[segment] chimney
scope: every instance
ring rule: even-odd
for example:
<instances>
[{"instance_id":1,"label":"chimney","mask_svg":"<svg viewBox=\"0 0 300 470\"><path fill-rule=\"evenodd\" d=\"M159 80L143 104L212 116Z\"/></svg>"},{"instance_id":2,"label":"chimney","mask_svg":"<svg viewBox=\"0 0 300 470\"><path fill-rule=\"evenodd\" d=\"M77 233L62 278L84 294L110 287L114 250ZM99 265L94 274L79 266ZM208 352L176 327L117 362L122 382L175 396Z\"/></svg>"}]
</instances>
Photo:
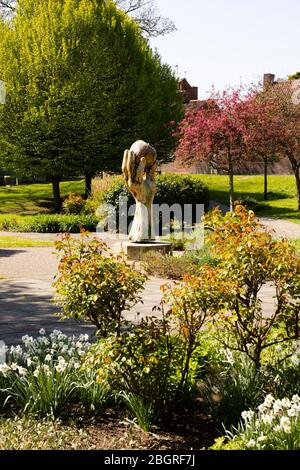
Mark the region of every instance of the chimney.
<instances>
[{"instance_id":1,"label":"chimney","mask_svg":"<svg viewBox=\"0 0 300 470\"><path fill-rule=\"evenodd\" d=\"M265 91L271 87L274 83L275 79L275 75L273 74L264 74L263 81L263 87L264 91Z\"/></svg>"},{"instance_id":2,"label":"chimney","mask_svg":"<svg viewBox=\"0 0 300 470\"><path fill-rule=\"evenodd\" d=\"M198 87L192 87L191 96L191 100L198 100Z\"/></svg>"}]
</instances>

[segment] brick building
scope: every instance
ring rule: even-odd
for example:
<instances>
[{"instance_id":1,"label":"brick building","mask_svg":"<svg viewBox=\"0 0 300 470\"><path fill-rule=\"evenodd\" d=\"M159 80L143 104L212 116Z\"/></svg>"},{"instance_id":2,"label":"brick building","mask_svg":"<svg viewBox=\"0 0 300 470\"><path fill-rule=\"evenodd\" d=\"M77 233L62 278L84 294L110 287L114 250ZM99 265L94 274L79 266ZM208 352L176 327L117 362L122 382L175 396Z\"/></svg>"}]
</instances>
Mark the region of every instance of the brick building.
<instances>
[{"instance_id":1,"label":"brick building","mask_svg":"<svg viewBox=\"0 0 300 470\"><path fill-rule=\"evenodd\" d=\"M183 102L186 104L192 101L197 101L198 99L198 87L194 87L190 85L186 79L184 78L179 81L178 86L179 91L182 93L183 98Z\"/></svg>"}]
</instances>

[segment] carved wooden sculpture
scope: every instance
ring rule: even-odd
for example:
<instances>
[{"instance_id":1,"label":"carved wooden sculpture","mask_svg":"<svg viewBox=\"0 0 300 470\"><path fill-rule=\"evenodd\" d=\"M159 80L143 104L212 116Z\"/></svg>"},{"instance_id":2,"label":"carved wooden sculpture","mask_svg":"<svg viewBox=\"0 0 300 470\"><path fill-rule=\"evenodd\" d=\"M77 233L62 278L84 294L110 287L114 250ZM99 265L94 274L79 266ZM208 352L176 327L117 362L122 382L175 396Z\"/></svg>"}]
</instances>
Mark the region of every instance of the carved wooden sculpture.
<instances>
[{"instance_id":1,"label":"carved wooden sculpture","mask_svg":"<svg viewBox=\"0 0 300 470\"><path fill-rule=\"evenodd\" d=\"M157 160L157 154L155 149L143 141L139 140L132 145L130 149L125 151L123 159L122 170L127 187L133 196L136 202L136 207L135 214L131 230L128 237L131 242L143 242L155 240L152 206L156 191L155 175L157 167L156 158Z\"/></svg>"}]
</instances>

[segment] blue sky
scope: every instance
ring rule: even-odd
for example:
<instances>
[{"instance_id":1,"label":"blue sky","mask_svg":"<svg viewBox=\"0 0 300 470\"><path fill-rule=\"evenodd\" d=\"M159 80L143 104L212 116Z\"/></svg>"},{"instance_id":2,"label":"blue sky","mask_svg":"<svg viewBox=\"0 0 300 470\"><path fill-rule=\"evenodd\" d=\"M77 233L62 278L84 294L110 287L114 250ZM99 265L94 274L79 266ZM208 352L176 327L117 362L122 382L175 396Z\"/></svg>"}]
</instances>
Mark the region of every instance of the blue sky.
<instances>
[{"instance_id":1,"label":"blue sky","mask_svg":"<svg viewBox=\"0 0 300 470\"><path fill-rule=\"evenodd\" d=\"M180 77L186 75L191 85L199 87L199 98L205 98L213 83L217 89L223 89L228 85L257 82L261 79L264 73L274 73L277 78L284 78L288 75L300 70L300 0L155 0L162 15L172 18L176 24L178 31L169 35L151 40L151 45L158 49L164 61L174 67L178 64Z\"/></svg>"}]
</instances>

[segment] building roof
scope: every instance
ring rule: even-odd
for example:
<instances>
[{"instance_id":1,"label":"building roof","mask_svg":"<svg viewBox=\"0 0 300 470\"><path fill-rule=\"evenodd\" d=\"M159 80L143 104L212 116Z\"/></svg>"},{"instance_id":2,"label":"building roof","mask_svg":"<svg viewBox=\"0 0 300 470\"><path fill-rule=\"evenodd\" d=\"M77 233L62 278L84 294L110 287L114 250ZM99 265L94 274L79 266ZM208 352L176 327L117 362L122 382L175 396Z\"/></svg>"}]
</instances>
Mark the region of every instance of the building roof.
<instances>
[{"instance_id":1,"label":"building roof","mask_svg":"<svg viewBox=\"0 0 300 470\"><path fill-rule=\"evenodd\" d=\"M264 81L264 91L267 91L272 97L272 95L278 99L281 99L285 101L292 101L296 105L300 105L300 79L296 79L294 80L281 80L275 81L273 80L269 83ZM267 76L271 76L271 74L266 74ZM274 78L276 76L272 75Z\"/></svg>"},{"instance_id":2,"label":"building roof","mask_svg":"<svg viewBox=\"0 0 300 470\"><path fill-rule=\"evenodd\" d=\"M193 100L186 104L185 105L185 112L191 112L196 111L203 108L207 109L212 108L217 106L214 100L210 99L206 100Z\"/></svg>"}]
</instances>

